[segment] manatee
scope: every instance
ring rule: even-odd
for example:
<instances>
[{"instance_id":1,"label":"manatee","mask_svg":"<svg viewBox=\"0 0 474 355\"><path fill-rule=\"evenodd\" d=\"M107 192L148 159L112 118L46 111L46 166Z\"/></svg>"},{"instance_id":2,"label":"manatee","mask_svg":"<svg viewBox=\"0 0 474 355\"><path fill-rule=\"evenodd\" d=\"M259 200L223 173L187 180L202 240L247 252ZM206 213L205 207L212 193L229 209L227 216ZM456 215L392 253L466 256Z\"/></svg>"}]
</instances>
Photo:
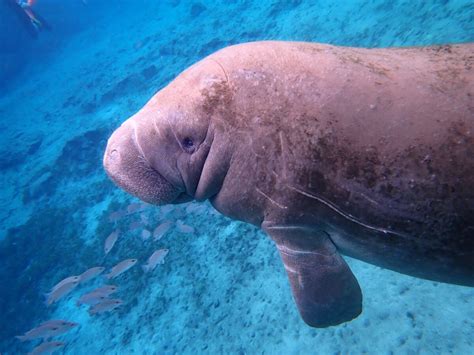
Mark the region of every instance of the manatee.
<instances>
[{"instance_id":1,"label":"manatee","mask_svg":"<svg viewBox=\"0 0 474 355\"><path fill-rule=\"evenodd\" d=\"M260 227L275 242L286 270L297 307L304 321L312 327L328 327L352 320L362 312L362 295L360 286L342 255L420 278L474 287L474 43L427 47L371 49L343 47L311 43L269 41L240 44L222 49L191 66L159 92L137 113L122 124L109 138L104 158L105 171L117 185L146 202L159 205L208 200L222 214Z\"/></svg>"}]
</instances>

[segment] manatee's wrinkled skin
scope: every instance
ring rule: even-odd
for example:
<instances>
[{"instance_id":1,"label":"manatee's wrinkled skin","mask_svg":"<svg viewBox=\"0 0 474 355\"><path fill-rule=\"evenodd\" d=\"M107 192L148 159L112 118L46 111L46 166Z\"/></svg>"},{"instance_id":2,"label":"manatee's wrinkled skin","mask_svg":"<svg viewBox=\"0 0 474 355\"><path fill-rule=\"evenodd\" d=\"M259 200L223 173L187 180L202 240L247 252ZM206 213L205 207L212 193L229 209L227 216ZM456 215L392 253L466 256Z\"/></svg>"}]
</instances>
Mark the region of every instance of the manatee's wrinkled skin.
<instances>
[{"instance_id":1,"label":"manatee's wrinkled skin","mask_svg":"<svg viewBox=\"0 0 474 355\"><path fill-rule=\"evenodd\" d=\"M274 42L257 42L229 47L219 51L192 66L157 94L136 114L115 131L109 140L104 160L107 173L120 187L150 203L163 204L209 199L216 209L227 216L261 226L276 243L288 274L295 299L303 319L311 326L324 327L351 320L362 311L362 296L358 283L340 253L409 275L474 287L474 44L400 49L358 49L306 43Z\"/></svg>"}]
</instances>

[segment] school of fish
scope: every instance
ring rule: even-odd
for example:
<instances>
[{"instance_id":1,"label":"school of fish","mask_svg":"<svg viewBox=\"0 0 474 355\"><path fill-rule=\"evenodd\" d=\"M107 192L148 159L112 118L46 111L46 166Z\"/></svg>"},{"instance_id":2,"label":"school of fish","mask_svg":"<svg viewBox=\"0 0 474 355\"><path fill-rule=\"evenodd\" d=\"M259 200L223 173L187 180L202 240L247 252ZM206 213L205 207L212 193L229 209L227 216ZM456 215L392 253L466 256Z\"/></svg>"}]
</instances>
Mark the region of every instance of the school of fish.
<instances>
[{"instance_id":1,"label":"school of fish","mask_svg":"<svg viewBox=\"0 0 474 355\"><path fill-rule=\"evenodd\" d=\"M52 340L53 337L65 334L80 324L71 321L54 319L43 322L22 335L15 336L20 341L42 341L28 354L51 354L67 346L65 342ZM122 299L109 297L120 290L118 286L109 284L104 284L81 295L76 302L77 306L88 306L88 312L90 316L113 311L125 303ZM45 295L45 305L50 306L64 298L75 290L78 286L83 285L103 274L106 268L102 266L94 266L77 275L71 275L59 281ZM160 240L173 226L173 221L169 219L164 220L152 230L144 228L149 223L149 219L145 214L140 214L140 219L129 224L129 231L141 229L141 238L145 241L152 237L155 242ZM131 203L126 209L113 212L109 215L109 222L116 224L120 220L128 216L132 216L147 209L149 205L142 203ZM128 258L114 265L104 277L107 281L117 278L138 263L138 258ZM169 251L166 247L154 251L142 267L145 274L154 270L158 265L163 264ZM115 246L122 232L116 227L107 237L104 242L104 255L109 254ZM184 224L180 219L176 223L177 230L184 234L193 233L195 228ZM163 206L160 210L162 217L173 210L173 206ZM189 205L186 211L190 213L200 211L198 206Z\"/></svg>"}]
</instances>

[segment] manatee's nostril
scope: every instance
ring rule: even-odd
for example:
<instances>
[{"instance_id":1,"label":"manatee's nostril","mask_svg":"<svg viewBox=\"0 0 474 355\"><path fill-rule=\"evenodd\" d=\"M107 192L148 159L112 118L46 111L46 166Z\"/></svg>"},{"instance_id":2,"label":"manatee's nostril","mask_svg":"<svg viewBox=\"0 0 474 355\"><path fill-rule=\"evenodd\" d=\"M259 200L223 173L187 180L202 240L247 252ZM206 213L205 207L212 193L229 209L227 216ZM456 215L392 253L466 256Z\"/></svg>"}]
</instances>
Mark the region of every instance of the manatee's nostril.
<instances>
[{"instance_id":1,"label":"manatee's nostril","mask_svg":"<svg viewBox=\"0 0 474 355\"><path fill-rule=\"evenodd\" d=\"M112 149L109 153L109 158L110 160L114 160L118 159L119 155L119 153L117 149Z\"/></svg>"}]
</instances>

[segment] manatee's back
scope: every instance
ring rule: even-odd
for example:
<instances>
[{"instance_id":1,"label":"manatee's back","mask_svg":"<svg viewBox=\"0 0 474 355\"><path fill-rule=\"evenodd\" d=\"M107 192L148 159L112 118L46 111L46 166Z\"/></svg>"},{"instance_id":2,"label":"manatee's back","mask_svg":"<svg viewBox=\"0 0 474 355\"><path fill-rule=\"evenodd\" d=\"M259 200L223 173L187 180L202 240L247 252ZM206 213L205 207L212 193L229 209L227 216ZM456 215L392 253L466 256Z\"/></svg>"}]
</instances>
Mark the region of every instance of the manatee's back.
<instances>
[{"instance_id":1,"label":"manatee's back","mask_svg":"<svg viewBox=\"0 0 474 355\"><path fill-rule=\"evenodd\" d=\"M424 258L426 262L453 264L464 275L452 282L473 284L474 214L474 79L474 44L425 48L391 49L365 49L337 47L314 44L282 42L260 42L230 47L212 56L223 66L230 83L235 89L234 101L240 113L233 124L238 128L259 125L259 130L283 147L280 158L286 181L298 182L297 189L328 203L339 217L347 216L340 247L350 255L399 270L396 260L404 248L412 249L404 256ZM388 261L376 260L376 256L359 255L358 249L362 244L365 251L373 245L376 254L383 251ZM393 255L385 248L387 235L398 240ZM392 231L392 234L374 233L374 230ZM251 125L243 124L242 120L254 120ZM371 230L364 229L364 225L376 228ZM432 278L429 270L424 277ZM416 267L406 273L416 273Z\"/></svg>"}]
</instances>

